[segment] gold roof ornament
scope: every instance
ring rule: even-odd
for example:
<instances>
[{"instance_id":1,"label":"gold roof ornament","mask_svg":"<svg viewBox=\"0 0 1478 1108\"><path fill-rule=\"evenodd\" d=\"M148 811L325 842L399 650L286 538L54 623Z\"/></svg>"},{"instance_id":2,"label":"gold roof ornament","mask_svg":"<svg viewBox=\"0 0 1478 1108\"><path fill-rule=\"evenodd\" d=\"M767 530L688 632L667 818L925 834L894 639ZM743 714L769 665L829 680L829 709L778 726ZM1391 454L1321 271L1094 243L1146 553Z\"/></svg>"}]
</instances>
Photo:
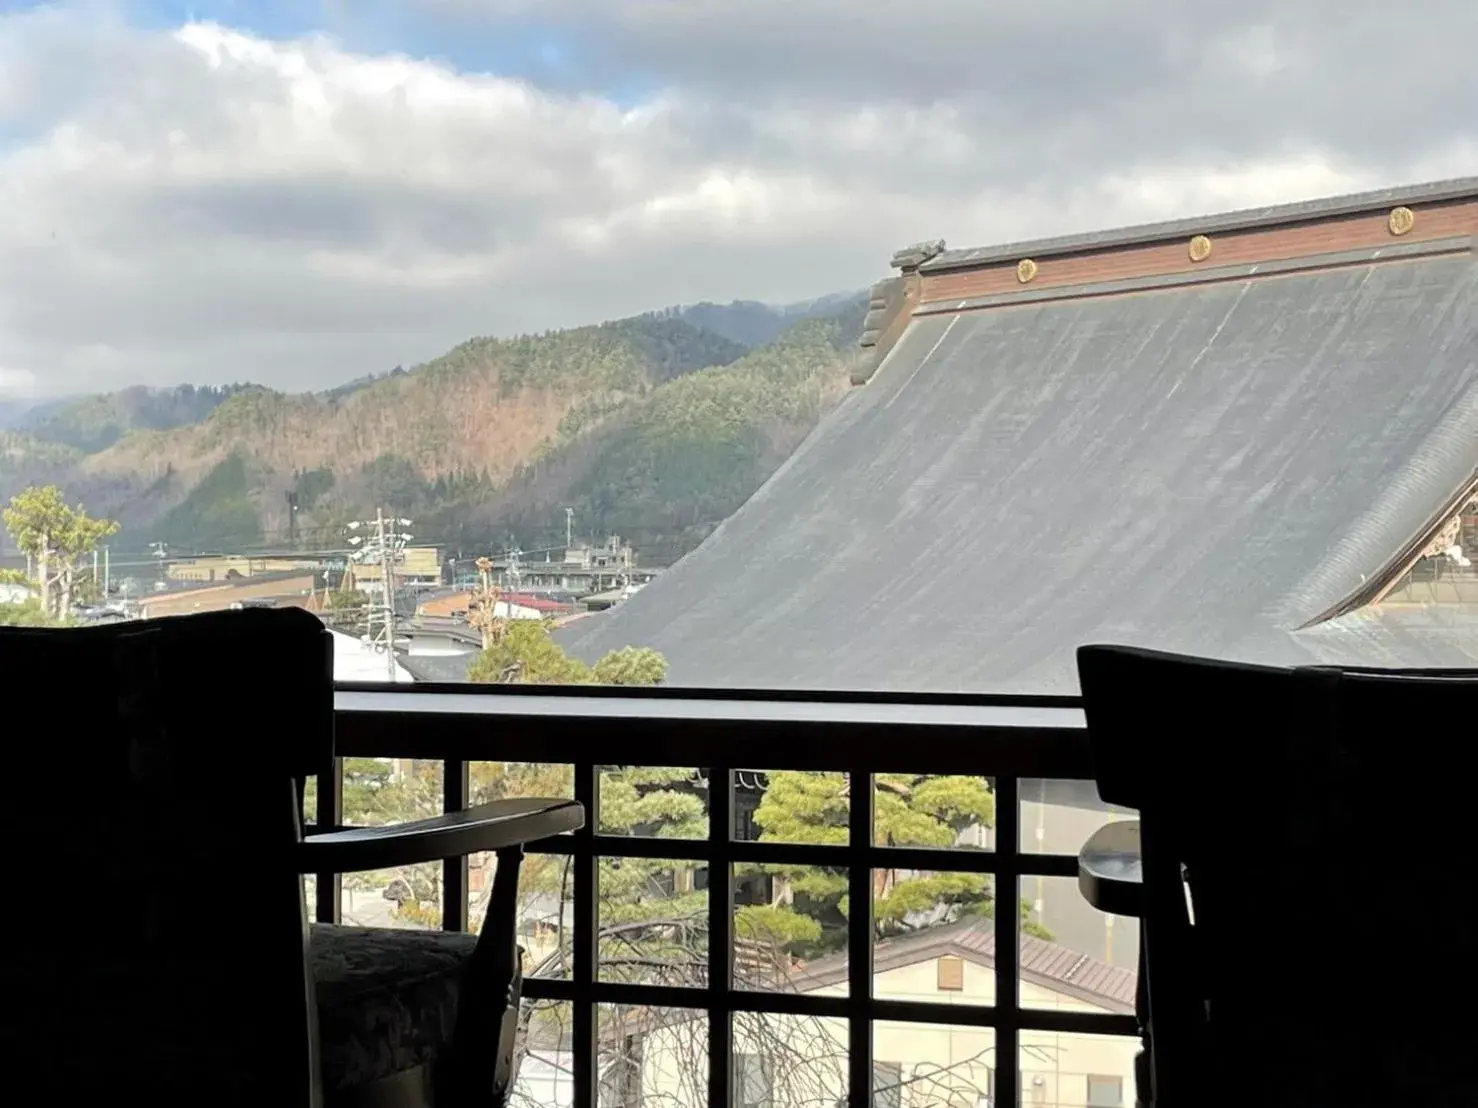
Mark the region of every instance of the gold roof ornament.
<instances>
[{"instance_id":1,"label":"gold roof ornament","mask_svg":"<svg viewBox=\"0 0 1478 1108\"><path fill-rule=\"evenodd\" d=\"M1399 206L1392 209L1388 218L1388 229L1393 236L1402 236L1411 231L1414 226L1414 213L1409 207Z\"/></svg>"},{"instance_id":2,"label":"gold roof ornament","mask_svg":"<svg viewBox=\"0 0 1478 1108\"><path fill-rule=\"evenodd\" d=\"M1038 271L1038 264L1032 258L1023 258L1017 263L1016 274L1018 282L1022 284L1030 283L1036 276Z\"/></svg>"},{"instance_id":3,"label":"gold roof ornament","mask_svg":"<svg viewBox=\"0 0 1478 1108\"><path fill-rule=\"evenodd\" d=\"M1209 237L1202 235L1196 235L1190 239L1188 247L1188 254L1191 261L1197 263L1204 261L1212 253L1212 243Z\"/></svg>"}]
</instances>

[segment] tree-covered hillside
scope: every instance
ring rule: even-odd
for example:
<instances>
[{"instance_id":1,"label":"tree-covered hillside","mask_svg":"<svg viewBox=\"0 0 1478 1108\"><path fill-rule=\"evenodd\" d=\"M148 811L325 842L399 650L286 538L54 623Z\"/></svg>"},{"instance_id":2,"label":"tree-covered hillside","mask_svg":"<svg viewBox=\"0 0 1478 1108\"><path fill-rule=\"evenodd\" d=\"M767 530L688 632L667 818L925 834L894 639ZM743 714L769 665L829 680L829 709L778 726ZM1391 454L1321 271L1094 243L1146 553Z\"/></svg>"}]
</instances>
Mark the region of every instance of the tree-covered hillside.
<instances>
[{"instance_id":1,"label":"tree-covered hillside","mask_svg":"<svg viewBox=\"0 0 1478 1108\"><path fill-rule=\"evenodd\" d=\"M845 390L860 327L860 314L852 310L841 315L795 324L776 341L727 366L708 369L675 380L580 441L569 443L523 467L493 511L502 527L530 540L557 539L565 505L574 507L584 529L596 535L614 532L673 557L702 539L711 528L742 504L798 445Z\"/></svg>"},{"instance_id":2,"label":"tree-covered hillside","mask_svg":"<svg viewBox=\"0 0 1478 1108\"><path fill-rule=\"evenodd\" d=\"M124 525L118 542L164 541L177 550L339 543L345 523L382 507L416 519L418 538L484 550L512 535L525 544L563 534L564 507L576 508L585 534L617 533L687 548L746 498L801 440L844 387L864 304L845 297L839 314L832 303L777 310L753 305L705 306L752 338L761 319L804 318L767 344L752 347L691 323L704 314L690 308L533 336L470 339L420 367L363 377L344 388L317 393L285 393L257 386L165 390L131 389L37 410L28 433L6 432L0 443L0 491L8 495L31 483L50 482ZM289 529L290 497L297 503L296 526Z\"/></svg>"},{"instance_id":3,"label":"tree-covered hillside","mask_svg":"<svg viewBox=\"0 0 1478 1108\"><path fill-rule=\"evenodd\" d=\"M865 293L839 293L810 301L778 306L755 301L736 300L726 304L707 302L669 308L652 314L657 317L679 319L752 348L763 346L775 341L790 326L808 319L827 318L849 311L866 301Z\"/></svg>"},{"instance_id":4,"label":"tree-covered hillside","mask_svg":"<svg viewBox=\"0 0 1478 1108\"><path fill-rule=\"evenodd\" d=\"M138 386L41 407L22 422L22 429L37 440L72 447L84 453L93 453L107 448L134 431L169 429L195 423L207 417L218 405L249 386L237 384L221 386L194 386L188 384L169 389L154 389Z\"/></svg>"}]
</instances>

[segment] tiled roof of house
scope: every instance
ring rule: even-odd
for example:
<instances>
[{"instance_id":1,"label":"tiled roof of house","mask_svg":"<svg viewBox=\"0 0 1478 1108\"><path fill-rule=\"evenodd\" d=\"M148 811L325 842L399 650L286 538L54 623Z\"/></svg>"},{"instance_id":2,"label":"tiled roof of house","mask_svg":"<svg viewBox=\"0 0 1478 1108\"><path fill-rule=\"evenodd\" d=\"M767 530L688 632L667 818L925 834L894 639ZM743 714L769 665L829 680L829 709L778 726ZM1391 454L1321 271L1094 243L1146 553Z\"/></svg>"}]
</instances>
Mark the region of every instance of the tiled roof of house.
<instances>
[{"instance_id":1,"label":"tiled roof of house","mask_svg":"<svg viewBox=\"0 0 1478 1108\"><path fill-rule=\"evenodd\" d=\"M1020 942L1020 966L1023 981L1126 1015L1134 1011L1138 975L1134 970L1111 965L1053 942L1022 934ZM951 954L990 969L995 966L996 930L992 919L974 917L951 924L931 927L882 940L874 948L874 973L886 972ZM808 991L840 983L847 978L846 956L836 955L807 964L796 975L796 988Z\"/></svg>"}]
</instances>

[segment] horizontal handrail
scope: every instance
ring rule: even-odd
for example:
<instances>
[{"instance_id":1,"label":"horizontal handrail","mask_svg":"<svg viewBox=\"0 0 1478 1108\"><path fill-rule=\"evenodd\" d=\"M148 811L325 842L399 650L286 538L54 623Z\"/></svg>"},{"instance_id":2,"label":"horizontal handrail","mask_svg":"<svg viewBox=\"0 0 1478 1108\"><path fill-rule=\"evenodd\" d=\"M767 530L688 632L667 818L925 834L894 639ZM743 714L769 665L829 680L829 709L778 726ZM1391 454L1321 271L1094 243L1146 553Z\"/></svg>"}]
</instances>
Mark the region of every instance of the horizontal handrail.
<instances>
[{"instance_id":1,"label":"horizontal handrail","mask_svg":"<svg viewBox=\"0 0 1478 1108\"><path fill-rule=\"evenodd\" d=\"M1022 777L1091 778L1092 765L1082 710L1073 701L928 700L832 697L825 700L714 694L664 695L586 695L585 691L509 695L441 688L429 692L388 685L380 687L340 687L335 694L337 749L341 755L447 760L590 761L660 765L738 764L773 769L842 769L865 761L875 772L968 773Z\"/></svg>"}]
</instances>

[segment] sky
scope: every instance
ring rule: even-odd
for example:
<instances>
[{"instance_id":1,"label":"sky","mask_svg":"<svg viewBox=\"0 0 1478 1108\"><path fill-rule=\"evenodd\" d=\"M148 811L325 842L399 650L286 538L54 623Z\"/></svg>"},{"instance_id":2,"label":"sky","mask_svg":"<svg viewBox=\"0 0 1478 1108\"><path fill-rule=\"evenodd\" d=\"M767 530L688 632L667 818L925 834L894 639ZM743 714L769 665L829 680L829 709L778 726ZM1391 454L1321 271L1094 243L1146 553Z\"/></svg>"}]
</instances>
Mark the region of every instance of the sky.
<instances>
[{"instance_id":1,"label":"sky","mask_svg":"<svg viewBox=\"0 0 1478 1108\"><path fill-rule=\"evenodd\" d=\"M254 381L285 389L318 388L427 359L471 335L504 335L593 322L677 303L740 298L784 302L863 287L886 275L893 250L928 238L968 247L1478 173L1478 5L1469 0L1120 0L1038 0L1008 4L956 0L198 0L0 1L0 397L73 394L128 385Z\"/></svg>"}]
</instances>

